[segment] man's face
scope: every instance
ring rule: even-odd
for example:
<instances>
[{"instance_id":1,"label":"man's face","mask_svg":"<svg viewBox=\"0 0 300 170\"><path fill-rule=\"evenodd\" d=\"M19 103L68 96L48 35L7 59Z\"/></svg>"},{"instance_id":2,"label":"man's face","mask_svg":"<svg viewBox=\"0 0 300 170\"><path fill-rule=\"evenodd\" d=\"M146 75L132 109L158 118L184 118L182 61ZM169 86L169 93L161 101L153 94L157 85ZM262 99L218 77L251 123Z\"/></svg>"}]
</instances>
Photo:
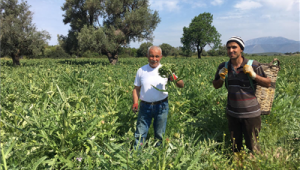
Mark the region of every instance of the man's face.
<instances>
[{"instance_id":1,"label":"man's face","mask_svg":"<svg viewBox=\"0 0 300 170\"><path fill-rule=\"evenodd\" d=\"M235 60L238 58L242 56L242 51L243 51L240 47L236 42L229 42L227 45L227 53L230 58L230 59Z\"/></svg>"},{"instance_id":2,"label":"man's face","mask_svg":"<svg viewBox=\"0 0 300 170\"><path fill-rule=\"evenodd\" d=\"M149 64L152 68L156 68L159 64L162 57L161 51L160 50L156 48L153 48L149 50L149 55L147 56Z\"/></svg>"}]
</instances>

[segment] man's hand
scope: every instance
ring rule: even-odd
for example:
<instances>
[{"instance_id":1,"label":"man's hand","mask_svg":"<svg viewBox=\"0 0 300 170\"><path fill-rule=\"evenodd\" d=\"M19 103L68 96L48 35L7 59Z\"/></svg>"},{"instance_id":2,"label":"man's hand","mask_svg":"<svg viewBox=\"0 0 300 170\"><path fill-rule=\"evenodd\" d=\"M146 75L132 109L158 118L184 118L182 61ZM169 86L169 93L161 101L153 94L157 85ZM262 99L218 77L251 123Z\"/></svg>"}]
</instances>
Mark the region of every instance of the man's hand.
<instances>
[{"instance_id":1,"label":"man's hand","mask_svg":"<svg viewBox=\"0 0 300 170\"><path fill-rule=\"evenodd\" d=\"M169 78L171 82L172 80L173 82L173 78L174 76L174 80L177 80L178 77L173 73L173 76L171 74Z\"/></svg>"},{"instance_id":2,"label":"man's hand","mask_svg":"<svg viewBox=\"0 0 300 170\"><path fill-rule=\"evenodd\" d=\"M224 67L223 68L219 70L219 75L221 80L224 81L225 81L225 77L228 73L228 69Z\"/></svg>"},{"instance_id":3,"label":"man's hand","mask_svg":"<svg viewBox=\"0 0 300 170\"><path fill-rule=\"evenodd\" d=\"M138 103L135 103L134 105L133 103L132 110L134 113L138 112Z\"/></svg>"},{"instance_id":4,"label":"man's hand","mask_svg":"<svg viewBox=\"0 0 300 170\"><path fill-rule=\"evenodd\" d=\"M243 72L246 74L250 74L248 75L254 80L256 78L256 74L253 69L252 66L246 64L243 68Z\"/></svg>"}]
</instances>

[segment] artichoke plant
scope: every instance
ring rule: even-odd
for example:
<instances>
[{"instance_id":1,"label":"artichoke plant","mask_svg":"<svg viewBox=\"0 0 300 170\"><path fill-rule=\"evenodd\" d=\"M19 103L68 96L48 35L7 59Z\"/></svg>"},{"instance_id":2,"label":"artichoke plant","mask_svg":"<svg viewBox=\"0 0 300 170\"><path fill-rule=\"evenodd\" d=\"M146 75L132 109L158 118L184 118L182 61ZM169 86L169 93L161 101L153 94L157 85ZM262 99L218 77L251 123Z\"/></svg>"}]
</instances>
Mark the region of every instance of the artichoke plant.
<instances>
[{"instance_id":1,"label":"artichoke plant","mask_svg":"<svg viewBox=\"0 0 300 170\"><path fill-rule=\"evenodd\" d=\"M173 73L175 74L176 69L174 68L176 68L174 64L163 64L159 69L158 71L160 76L164 78L168 78L168 79L172 76L175 76L173 74ZM177 78L175 81L171 81L168 81L168 83L166 89L167 89L169 90L165 90L159 89L156 87L152 85L152 87L159 91L166 92L171 89L169 88L172 87L176 90L179 95L181 94L179 90L176 88L174 87L177 85L175 85L177 81L182 80L182 77L181 76L184 68L184 66L179 74L179 77L181 78ZM174 80L174 77L173 78L173 80Z\"/></svg>"},{"instance_id":2,"label":"artichoke plant","mask_svg":"<svg viewBox=\"0 0 300 170\"><path fill-rule=\"evenodd\" d=\"M163 64L165 65L161 65L163 66L159 68L159 75L164 78L169 78L175 71L175 65L173 64Z\"/></svg>"}]
</instances>

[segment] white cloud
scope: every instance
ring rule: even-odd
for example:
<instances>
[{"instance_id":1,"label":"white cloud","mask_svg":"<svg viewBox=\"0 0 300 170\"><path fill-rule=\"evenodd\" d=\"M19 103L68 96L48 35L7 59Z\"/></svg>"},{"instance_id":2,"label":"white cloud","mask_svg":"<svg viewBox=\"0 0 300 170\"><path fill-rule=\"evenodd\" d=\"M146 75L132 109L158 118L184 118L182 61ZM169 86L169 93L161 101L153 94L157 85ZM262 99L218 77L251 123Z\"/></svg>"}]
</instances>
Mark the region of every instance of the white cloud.
<instances>
[{"instance_id":1,"label":"white cloud","mask_svg":"<svg viewBox=\"0 0 300 170\"><path fill-rule=\"evenodd\" d=\"M271 19L273 17L271 15L267 14L266 15L262 15L261 18L266 19Z\"/></svg>"},{"instance_id":2,"label":"white cloud","mask_svg":"<svg viewBox=\"0 0 300 170\"><path fill-rule=\"evenodd\" d=\"M196 1L198 2L189 2L192 7L192 8L205 7L207 6L206 3L199 1L201 2Z\"/></svg>"},{"instance_id":3,"label":"white cloud","mask_svg":"<svg viewBox=\"0 0 300 170\"><path fill-rule=\"evenodd\" d=\"M235 15L231 13L235 13L239 12L241 14L235 14L238 15L243 15L248 14L252 17L266 19L278 20L283 18L287 20L298 20L299 23L299 10L300 0L284 0L286 1L278 0L245 0L233 6L237 9L226 15ZM221 17L225 17L227 16L223 16Z\"/></svg>"},{"instance_id":4,"label":"white cloud","mask_svg":"<svg viewBox=\"0 0 300 170\"><path fill-rule=\"evenodd\" d=\"M181 5L185 4L189 4L190 6L190 7L194 8L201 7L207 7L207 5L204 0L182 0L180 1Z\"/></svg>"},{"instance_id":5,"label":"white cloud","mask_svg":"<svg viewBox=\"0 0 300 170\"><path fill-rule=\"evenodd\" d=\"M181 8L182 6L187 5L188 5L188 8L200 8L207 7L207 5L204 0L150 0L150 4L151 8L156 10L163 11L173 12L185 10L186 8L185 6L185 9ZM224 0L215 0L211 3L214 5L220 5L222 4Z\"/></svg>"},{"instance_id":6,"label":"white cloud","mask_svg":"<svg viewBox=\"0 0 300 170\"><path fill-rule=\"evenodd\" d=\"M262 4L258 2L254 1L249 1L248 0L240 2L234 6L236 8L242 10L247 10L254 9L262 7Z\"/></svg>"},{"instance_id":7,"label":"white cloud","mask_svg":"<svg viewBox=\"0 0 300 170\"><path fill-rule=\"evenodd\" d=\"M175 11L180 9L179 4L179 0L152 0L150 1L151 7L152 7L157 10L162 11L162 10Z\"/></svg>"},{"instance_id":8,"label":"white cloud","mask_svg":"<svg viewBox=\"0 0 300 170\"><path fill-rule=\"evenodd\" d=\"M220 20L225 19L236 19L244 17L240 15L230 15L228 16L219 17L216 19L222 19Z\"/></svg>"},{"instance_id":9,"label":"white cloud","mask_svg":"<svg viewBox=\"0 0 300 170\"><path fill-rule=\"evenodd\" d=\"M295 6L299 11L299 0L257 0L260 2L265 5L269 7L283 10L288 11L292 10Z\"/></svg>"},{"instance_id":10,"label":"white cloud","mask_svg":"<svg viewBox=\"0 0 300 170\"><path fill-rule=\"evenodd\" d=\"M236 9L245 10L255 9L263 7L263 8L277 10L282 11L282 10L286 11L297 10L299 11L299 4L300 0L246 0L239 2L234 6ZM218 0L213 0L216 1Z\"/></svg>"},{"instance_id":11,"label":"white cloud","mask_svg":"<svg viewBox=\"0 0 300 170\"><path fill-rule=\"evenodd\" d=\"M214 0L210 3L214 6L215 6L223 4L224 0Z\"/></svg>"}]
</instances>

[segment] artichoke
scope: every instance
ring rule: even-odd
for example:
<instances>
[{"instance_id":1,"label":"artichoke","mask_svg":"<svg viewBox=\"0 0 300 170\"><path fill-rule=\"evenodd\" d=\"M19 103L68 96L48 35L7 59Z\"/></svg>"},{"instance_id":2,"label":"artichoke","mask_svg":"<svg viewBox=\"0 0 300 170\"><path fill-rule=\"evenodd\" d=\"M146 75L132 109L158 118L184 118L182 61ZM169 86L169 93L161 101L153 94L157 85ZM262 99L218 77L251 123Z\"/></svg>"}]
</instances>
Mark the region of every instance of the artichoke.
<instances>
[{"instance_id":1,"label":"artichoke","mask_svg":"<svg viewBox=\"0 0 300 170\"><path fill-rule=\"evenodd\" d=\"M159 68L159 75L164 78L169 78L172 74L173 73L175 72L175 65L173 64L163 64L165 65L161 65L163 66Z\"/></svg>"}]
</instances>

